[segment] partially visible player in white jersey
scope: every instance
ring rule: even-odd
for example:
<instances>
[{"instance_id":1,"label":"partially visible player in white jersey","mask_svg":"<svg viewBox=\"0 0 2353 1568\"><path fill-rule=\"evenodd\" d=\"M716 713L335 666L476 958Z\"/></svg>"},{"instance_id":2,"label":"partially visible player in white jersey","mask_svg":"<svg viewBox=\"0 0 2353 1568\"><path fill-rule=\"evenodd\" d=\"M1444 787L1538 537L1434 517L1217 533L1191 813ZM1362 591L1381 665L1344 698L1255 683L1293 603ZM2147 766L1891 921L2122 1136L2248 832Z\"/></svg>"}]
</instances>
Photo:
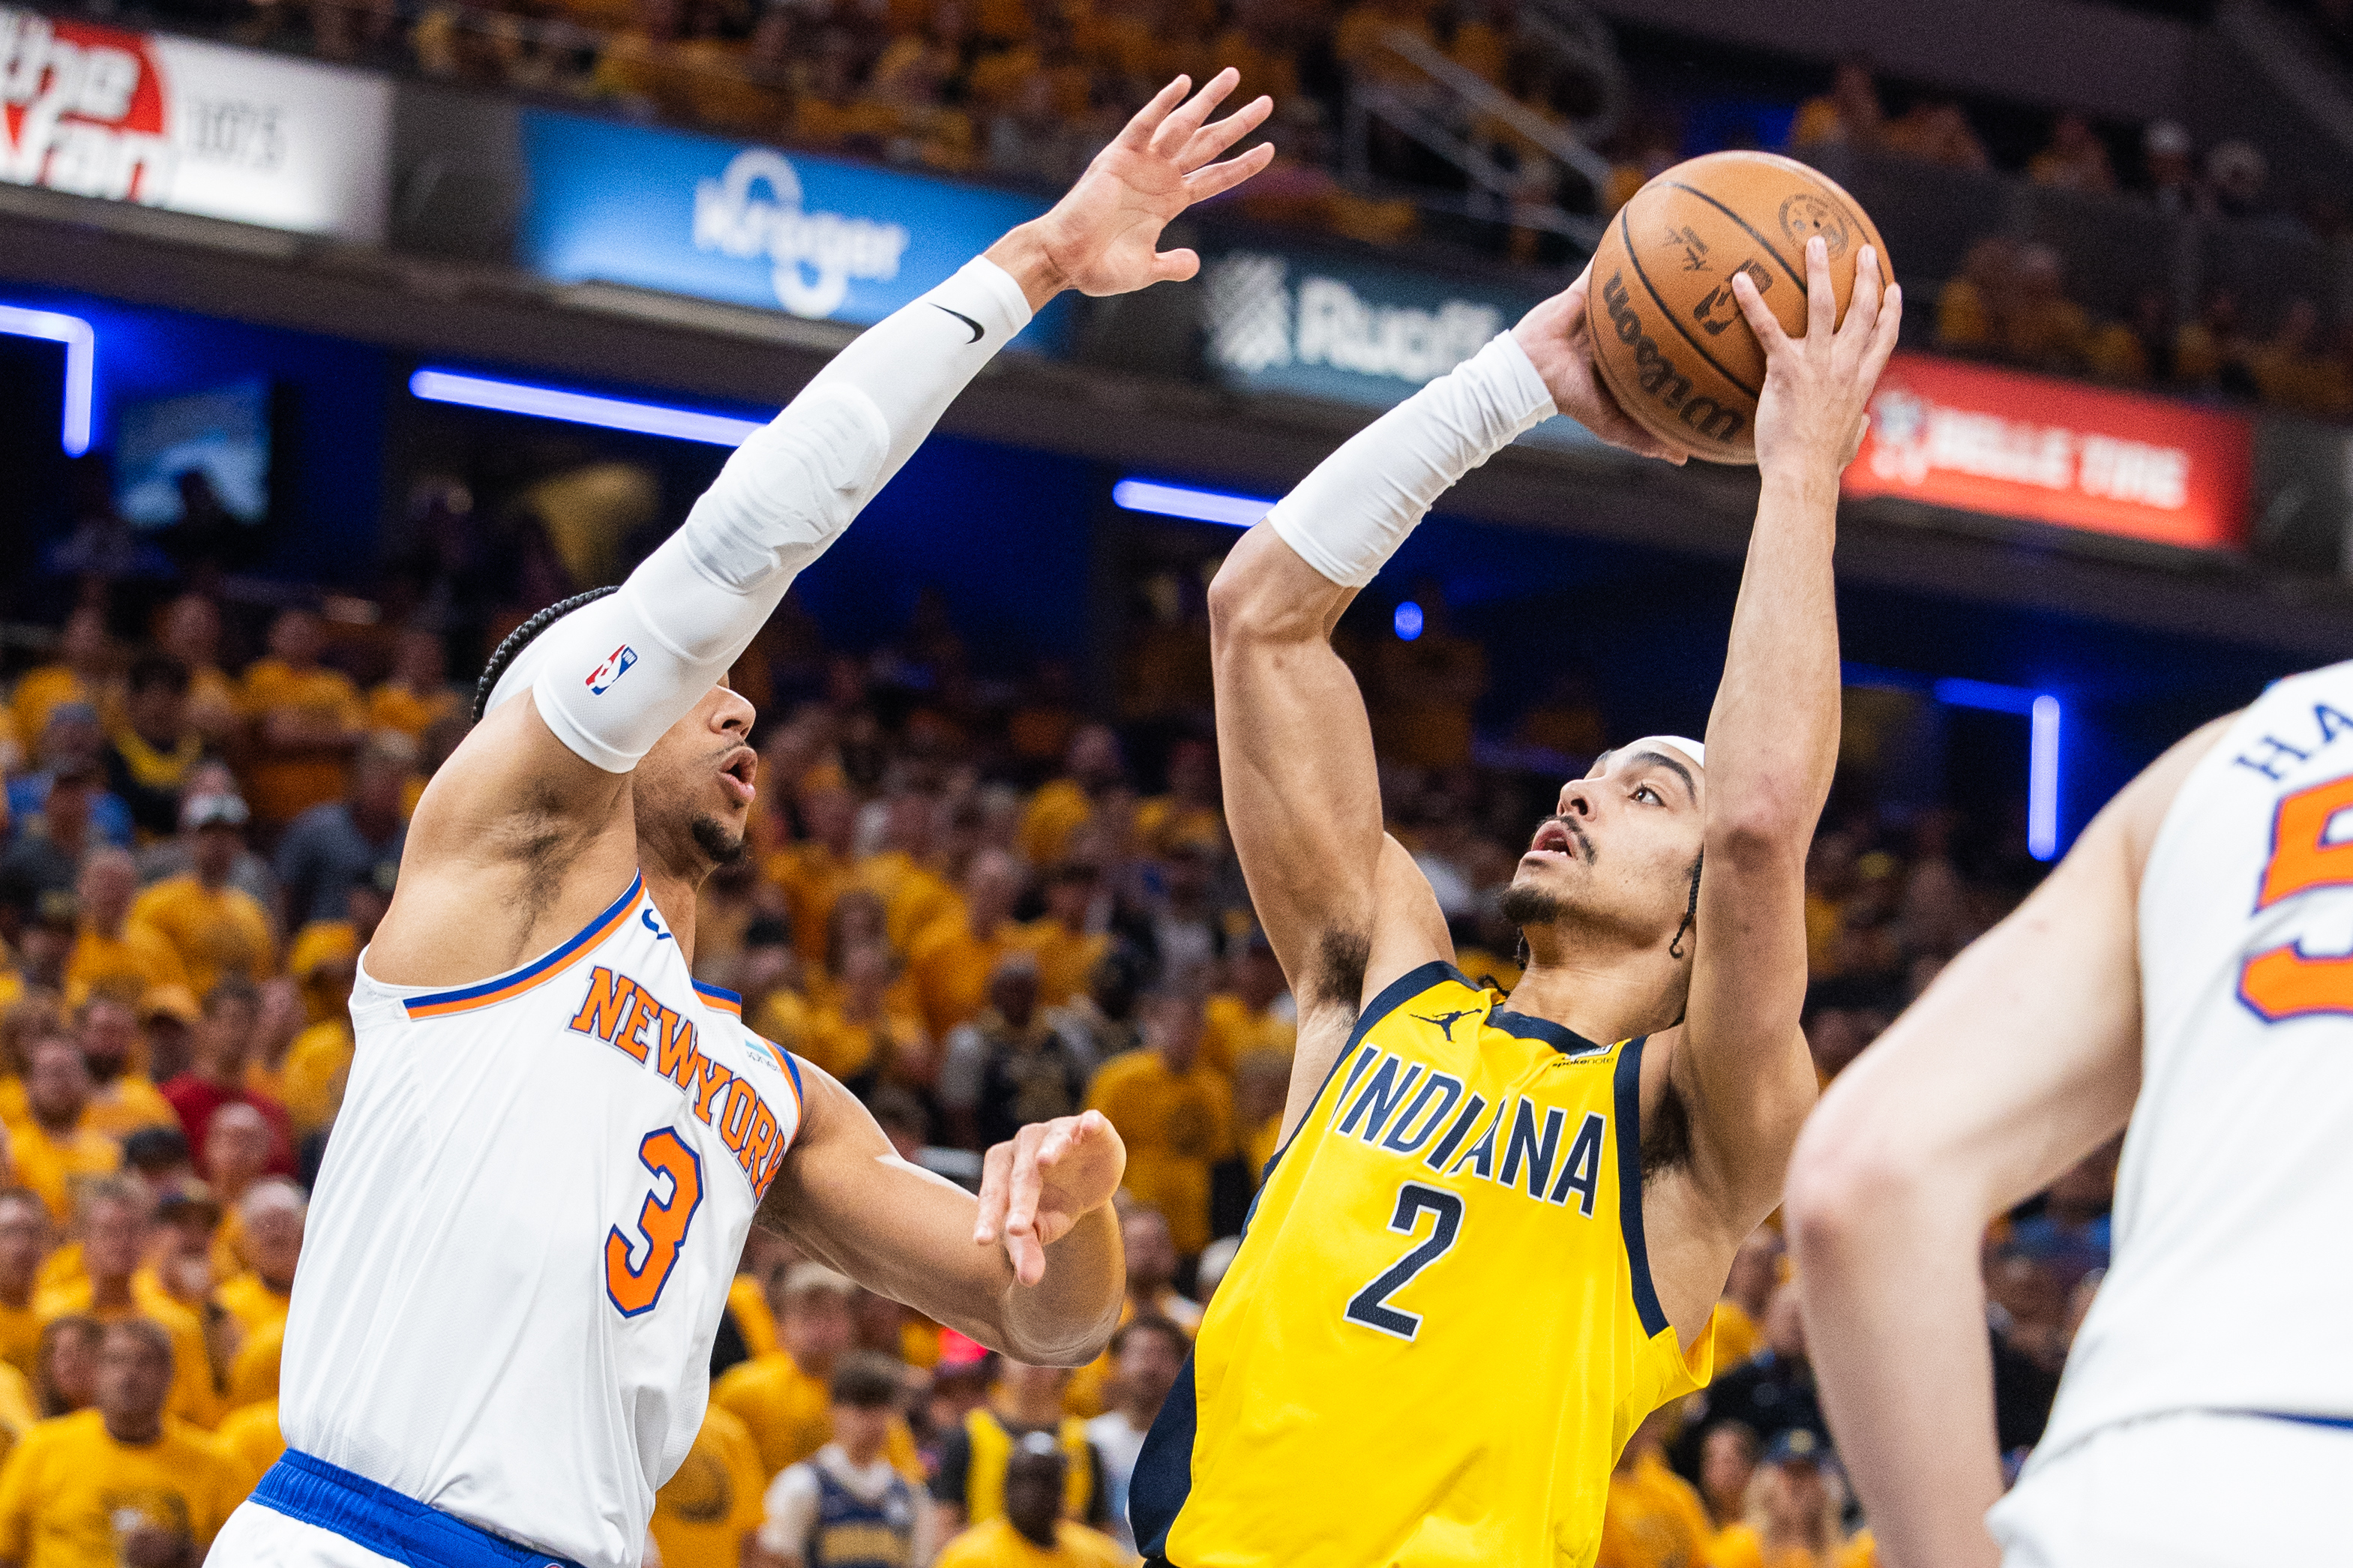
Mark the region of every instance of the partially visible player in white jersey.
<instances>
[{"instance_id":1,"label":"partially visible player in white jersey","mask_svg":"<svg viewBox=\"0 0 2353 1568\"><path fill-rule=\"evenodd\" d=\"M1787 1194L1809 1336L1828 1415L1887 1563L1902 1567L2251 1564L2343 1560L2342 1497L2353 1467L2353 1352L2338 1327L2353 1294L2353 663L2284 679L2242 713L2211 723L2171 749L2118 796L2022 908L1960 956L1899 1022L1831 1087L1802 1137ZM1997 1457L1978 1247L1987 1221L2045 1186L2124 1128L2111 1265L2075 1342L2047 1432L2006 1499Z\"/></svg>"},{"instance_id":2,"label":"partially visible player in white jersey","mask_svg":"<svg viewBox=\"0 0 2353 1568\"><path fill-rule=\"evenodd\" d=\"M680 529L617 589L553 605L504 644L484 675L475 730L433 779L414 815L396 897L359 964L354 1068L315 1196L285 1340L280 1419L290 1450L216 1539L210 1563L281 1568L500 1564L635 1568L658 1491L687 1453L705 1413L710 1355L741 1247L756 1222L868 1286L1026 1362L1071 1365L1092 1359L1116 1322L1124 1282L1113 1196L1124 1151L1098 1112L1029 1127L987 1153L980 1199L899 1160L874 1121L839 1084L747 1030L736 998L692 980L696 886L741 853L754 790L753 709L724 679L789 585L905 460L960 389L1059 290L1113 295L1197 270L1191 251L1155 252L1166 222L1265 166L1269 147L1219 161L1269 112L1265 99L1209 123L1237 78L1227 70L1189 100L1181 77L1135 118L1056 207L847 347L773 423L746 441Z\"/></svg>"}]
</instances>

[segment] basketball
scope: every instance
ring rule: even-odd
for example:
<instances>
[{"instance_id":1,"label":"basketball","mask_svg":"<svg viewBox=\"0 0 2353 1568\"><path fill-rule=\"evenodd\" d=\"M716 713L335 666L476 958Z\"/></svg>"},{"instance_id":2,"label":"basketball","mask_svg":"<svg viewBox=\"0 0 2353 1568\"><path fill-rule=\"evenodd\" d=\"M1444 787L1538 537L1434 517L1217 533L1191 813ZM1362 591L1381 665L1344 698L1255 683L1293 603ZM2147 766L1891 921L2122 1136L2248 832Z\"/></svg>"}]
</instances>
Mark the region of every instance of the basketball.
<instances>
[{"instance_id":1,"label":"basketball","mask_svg":"<svg viewBox=\"0 0 2353 1568\"><path fill-rule=\"evenodd\" d=\"M1660 439L1693 457L1725 463L1754 463L1754 417L1766 368L1763 350L1744 319L1730 285L1735 273L1747 271L1786 331L1801 336L1807 324L1804 245L1817 232L1824 237L1841 318L1852 295L1857 254L1867 244L1878 253L1883 283L1894 280L1883 243L1867 215L1838 184L1796 160L1761 152L1734 151L1704 155L1676 165L1646 183L1611 221L1592 258L1589 309L1596 359L1611 391L1627 413Z\"/></svg>"}]
</instances>

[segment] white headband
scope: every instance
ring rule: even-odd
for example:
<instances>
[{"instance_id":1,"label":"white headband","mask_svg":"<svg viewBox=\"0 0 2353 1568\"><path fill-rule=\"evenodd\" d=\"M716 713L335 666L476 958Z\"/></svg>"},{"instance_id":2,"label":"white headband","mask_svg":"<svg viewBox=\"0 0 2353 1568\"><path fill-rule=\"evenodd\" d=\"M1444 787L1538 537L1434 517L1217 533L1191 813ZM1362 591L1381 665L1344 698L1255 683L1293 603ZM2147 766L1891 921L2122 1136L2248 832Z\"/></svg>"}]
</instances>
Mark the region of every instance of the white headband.
<instances>
[{"instance_id":1,"label":"white headband","mask_svg":"<svg viewBox=\"0 0 2353 1568\"><path fill-rule=\"evenodd\" d=\"M1704 748L1702 742L1683 737L1672 735L1652 735L1619 749L1630 751L1647 746L1663 746L1681 752L1704 770L1705 766Z\"/></svg>"}]
</instances>

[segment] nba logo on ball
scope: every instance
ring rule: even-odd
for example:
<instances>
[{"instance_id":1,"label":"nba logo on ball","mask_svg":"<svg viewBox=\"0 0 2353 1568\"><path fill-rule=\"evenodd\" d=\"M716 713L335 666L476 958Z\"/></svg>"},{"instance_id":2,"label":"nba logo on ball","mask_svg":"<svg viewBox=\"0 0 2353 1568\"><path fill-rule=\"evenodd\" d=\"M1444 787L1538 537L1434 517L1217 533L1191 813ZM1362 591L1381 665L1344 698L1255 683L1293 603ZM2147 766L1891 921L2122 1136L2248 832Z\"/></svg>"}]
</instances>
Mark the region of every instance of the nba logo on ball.
<instances>
[{"instance_id":1,"label":"nba logo on ball","mask_svg":"<svg viewBox=\"0 0 2353 1568\"><path fill-rule=\"evenodd\" d=\"M636 662L638 658L632 647L625 644L617 647L611 655L588 675L586 683L593 695L601 695Z\"/></svg>"}]
</instances>

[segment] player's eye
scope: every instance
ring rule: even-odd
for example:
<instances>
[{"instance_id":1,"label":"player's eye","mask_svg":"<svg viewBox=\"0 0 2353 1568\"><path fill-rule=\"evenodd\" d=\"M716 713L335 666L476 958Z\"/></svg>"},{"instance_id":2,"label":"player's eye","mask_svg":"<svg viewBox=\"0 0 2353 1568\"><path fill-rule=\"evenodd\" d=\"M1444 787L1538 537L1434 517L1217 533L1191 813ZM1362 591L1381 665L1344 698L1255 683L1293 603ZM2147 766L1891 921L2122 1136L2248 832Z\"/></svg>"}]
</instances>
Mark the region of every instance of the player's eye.
<instances>
[{"instance_id":1,"label":"player's eye","mask_svg":"<svg viewBox=\"0 0 2353 1568\"><path fill-rule=\"evenodd\" d=\"M1651 804L1662 804L1662 799L1652 787L1646 784L1637 786L1633 795L1639 800L1646 799Z\"/></svg>"}]
</instances>

